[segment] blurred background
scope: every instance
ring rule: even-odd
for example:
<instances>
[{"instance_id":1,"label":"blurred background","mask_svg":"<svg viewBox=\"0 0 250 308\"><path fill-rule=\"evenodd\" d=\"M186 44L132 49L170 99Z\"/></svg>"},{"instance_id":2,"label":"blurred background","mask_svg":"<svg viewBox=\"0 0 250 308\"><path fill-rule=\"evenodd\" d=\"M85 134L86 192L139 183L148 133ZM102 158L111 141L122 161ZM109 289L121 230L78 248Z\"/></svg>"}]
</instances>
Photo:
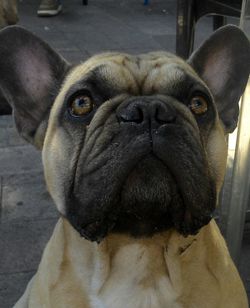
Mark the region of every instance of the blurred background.
<instances>
[{"instance_id":1,"label":"blurred background","mask_svg":"<svg viewBox=\"0 0 250 308\"><path fill-rule=\"evenodd\" d=\"M30 30L45 40L70 62L78 63L99 52L116 50L135 54L158 50L168 50L188 59L192 49L196 47L216 29L226 23L241 24L246 33L250 34L249 15L250 17L250 5L248 1L225 0L221 1L167 0L128 0L124 1L108 0L64 0L51 9L55 16L41 17L47 9L41 6L41 1L35 0L6 1L0 0L0 27L17 23ZM0 94L0 287L0 308L10 308L23 293L29 280L35 272L39 263L43 249L51 234L58 216L54 206L46 190L43 177L40 153L18 136L11 117L11 109ZM245 284L250 298L250 232L249 199L250 178L249 121L250 117L249 88L242 101L243 110L241 116L238 137L236 133L230 138L229 149L228 170L220 202L220 207L215 215ZM55 5L55 1L49 0L46 5Z\"/></svg>"}]
</instances>

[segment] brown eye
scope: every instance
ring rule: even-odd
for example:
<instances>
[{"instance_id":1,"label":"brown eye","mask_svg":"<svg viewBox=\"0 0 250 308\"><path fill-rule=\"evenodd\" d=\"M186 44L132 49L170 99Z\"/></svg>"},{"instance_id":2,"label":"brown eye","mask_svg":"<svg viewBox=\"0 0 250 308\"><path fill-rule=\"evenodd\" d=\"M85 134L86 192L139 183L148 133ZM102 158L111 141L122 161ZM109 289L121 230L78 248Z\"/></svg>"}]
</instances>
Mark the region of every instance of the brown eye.
<instances>
[{"instance_id":1,"label":"brown eye","mask_svg":"<svg viewBox=\"0 0 250 308\"><path fill-rule=\"evenodd\" d=\"M192 98L189 104L189 107L192 112L197 115L201 115L207 112L208 108L208 106L206 100L201 96L196 96Z\"/></svg>"},{"instance_id":2,"label":"brown eye","mask_svg":"<svg viewBox=\"0 0 250 308\"><path fill-rule=\"evenodd\" d=\"M71 115L80 117L86 115L92 111L94 105L91 97L84 95L80 95L76 97L75 97L70 104L70 111Z\"/></svg>"}]
</instances>

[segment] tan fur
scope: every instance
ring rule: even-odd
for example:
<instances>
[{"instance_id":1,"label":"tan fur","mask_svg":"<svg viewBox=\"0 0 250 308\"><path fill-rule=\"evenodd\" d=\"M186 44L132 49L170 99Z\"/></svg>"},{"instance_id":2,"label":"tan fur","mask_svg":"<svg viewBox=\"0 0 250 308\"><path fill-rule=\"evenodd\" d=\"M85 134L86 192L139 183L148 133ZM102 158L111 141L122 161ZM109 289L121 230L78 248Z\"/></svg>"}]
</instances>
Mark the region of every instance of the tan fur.
<instances>
[{"instance_id":1,"label":"tan fur","mask_svg":"<svg viewBox=\"0 0 250 308\"><path fill-rule=\"evenodd\" d=\"M215 221L211 221L207 226L203 227L197 235L185 238L173 230L148 238L136 239L125 235L111 234L99 244L92 243L80 237L66 220L60 219L44 252L38 271L21 300L16 304L14 308L132 308L236 308L248 308L246 293L238 273L230 257L228 250ZM64 215L63 201L63 186L59 179L68 176L76 158L69 155L72 148L77 152L78 145L72 143L71 139L58 124L57 116L67 90L84 75L98 65L105 64L102 74L115 87L120 89L121 95L138 95L163 94L163 90L174 85L171 81L174 73L174 80L183 78L182 71L177 68L182 67L196 78L197 76L190 66L180 59L166 53L152 53L138 57L122 54L109 54L99 55L74 69L67 78L52 108L43 149L43 160L47 185L60 212ZM226 151L225 133L218 117L205 142L211 174L215 179L218 192L221 187L225 171ZM180 106L176 107L193 127L197 125L187 108ZM108 102L100 108L108 108ZM61 147L65 150L60 152Z\"/></svg>"}]
</instances>

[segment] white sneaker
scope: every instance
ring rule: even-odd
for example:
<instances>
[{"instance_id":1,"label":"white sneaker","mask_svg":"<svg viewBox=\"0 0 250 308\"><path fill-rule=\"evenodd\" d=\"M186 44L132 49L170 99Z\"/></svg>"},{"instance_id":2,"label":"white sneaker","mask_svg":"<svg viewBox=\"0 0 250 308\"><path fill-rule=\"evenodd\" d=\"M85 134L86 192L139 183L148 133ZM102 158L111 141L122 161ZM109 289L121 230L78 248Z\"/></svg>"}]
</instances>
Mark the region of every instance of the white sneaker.
<instances>
[{"instance_id":1,"label":"white sneaker","mask_svg":"<svg viewBox=\"0 0 250 308\"><path fill-rule=\"evenodd\" d=\"M37 11L37 15L43 17L43 16L45 17L58 15L62 10L62 6L60 1L58 0L42 0L39 7Z\"/></svg>"}]
</instances>

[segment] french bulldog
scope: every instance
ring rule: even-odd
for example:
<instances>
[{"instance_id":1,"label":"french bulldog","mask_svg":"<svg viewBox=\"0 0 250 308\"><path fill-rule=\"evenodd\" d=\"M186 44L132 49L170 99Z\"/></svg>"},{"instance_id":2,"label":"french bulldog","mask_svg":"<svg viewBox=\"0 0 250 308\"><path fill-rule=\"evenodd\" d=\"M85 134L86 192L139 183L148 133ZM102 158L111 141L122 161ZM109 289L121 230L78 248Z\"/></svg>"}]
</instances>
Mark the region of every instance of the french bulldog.
<instances>
[{"instance_id":1,"label":"french bulldog","mask_svg":"<svg viewBox=\"0 0 250 308\"><path fill-rule=\"evenodd\" d=\"M94 56L82 64L73 67L43 41L25 29L14 26L2 30L0 34L0 85L5 97L13 109L16 126L22 137L41 150L47 187L61 215L43 255L37 272L28 285L24 294L14 308L92 308L248 308L248 301L241 279L231 258L224 240L212 216L215 209L225 173L227 152L226 137L236 128L239 110L238 102L245 88L250 71L250 41L239 28L229 25L219 29L196 50L187 61L167 52L154 52L135 56L121 53L106 53Z\"/></svg>"}]
</instances>

